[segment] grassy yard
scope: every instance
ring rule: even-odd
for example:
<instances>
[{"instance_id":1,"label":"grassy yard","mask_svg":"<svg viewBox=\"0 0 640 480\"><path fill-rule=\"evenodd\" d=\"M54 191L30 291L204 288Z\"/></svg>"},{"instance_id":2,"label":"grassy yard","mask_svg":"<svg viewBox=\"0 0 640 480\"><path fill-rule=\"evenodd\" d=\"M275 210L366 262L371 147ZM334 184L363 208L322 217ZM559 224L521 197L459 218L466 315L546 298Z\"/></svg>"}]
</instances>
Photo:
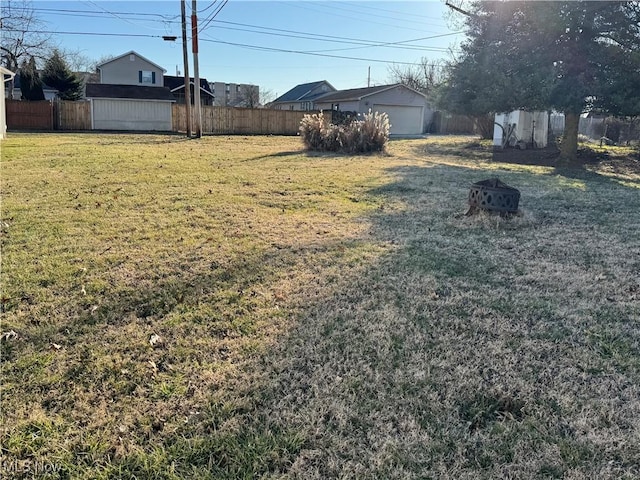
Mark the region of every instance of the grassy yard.
<instances>
[{"instance_id":1,"label":"grassy yard","mask_svg":"<svg viewBox=\"0 0 640 480\"><path fill-rule=\"evenodd\" d=\"M496 478L636 479L640 474L640 162L632 150L607 148L608 160L577 170L494 161L487 146L463 137L392 141L385 155L347 157L304 153L297 137L210 137L192 142L175 136L83 134L12 134L2 144L2 295L0 475L4 478L142 479L367 478L491 479ZM521 216L464 216L469 184L494 176L521 190Z\"/></svg>"}]
</instances>

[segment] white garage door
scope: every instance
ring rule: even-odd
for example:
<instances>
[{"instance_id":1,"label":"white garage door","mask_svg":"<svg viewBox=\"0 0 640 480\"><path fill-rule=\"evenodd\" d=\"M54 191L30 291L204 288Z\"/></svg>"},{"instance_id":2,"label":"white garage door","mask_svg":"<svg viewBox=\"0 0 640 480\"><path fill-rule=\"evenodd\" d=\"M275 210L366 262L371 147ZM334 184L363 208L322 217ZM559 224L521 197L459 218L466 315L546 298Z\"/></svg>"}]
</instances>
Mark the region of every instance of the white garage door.
<instances>
[{"instance_id":1,"label":"white garage door","mask_svg":"<svg viewBox=\"0 0 640 480\"><path fill-rule=\"evenodd\" d=\"M423 107L419 106L409 106L387 105L378 104L373 107L373 111L383 112L387 113L391 125L390 130L390 134L402 135L419 134L423 133Z\"/></svg>"},{"instance_id":2,"label":"white garage door","mask_svg":"<svg viewBox=\"0 0 640 480\"><path fill-rule=\"evenodd\" d=\"M149 131L172 131L172 117L171 102L117 99L93 99L92 106L93 129L102 130L126 130Z\"/></svg>"}]
</instances>

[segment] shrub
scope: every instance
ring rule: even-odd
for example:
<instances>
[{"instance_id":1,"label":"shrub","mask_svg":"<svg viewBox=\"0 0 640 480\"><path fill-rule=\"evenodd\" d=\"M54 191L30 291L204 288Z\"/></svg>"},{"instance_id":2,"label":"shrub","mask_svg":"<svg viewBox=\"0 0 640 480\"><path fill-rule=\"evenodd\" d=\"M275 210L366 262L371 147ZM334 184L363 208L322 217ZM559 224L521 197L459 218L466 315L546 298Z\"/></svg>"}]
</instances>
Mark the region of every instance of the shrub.
<instances>
[{"instance_id":1,"label":"shrub","mask_svg":"<svg viewBox=\"0 0 640 480\"><path fill-rule=\"evenodd\" d=\"M322 112L304 116L299 129L301 137L305 146L308 150L356 153L364 153L378 151L383 151L389 136L389 121L386 113L371 112L371 110L360 120L354 121L344 125L336 125L326 122Z\"/></svg>"}]
</instances>

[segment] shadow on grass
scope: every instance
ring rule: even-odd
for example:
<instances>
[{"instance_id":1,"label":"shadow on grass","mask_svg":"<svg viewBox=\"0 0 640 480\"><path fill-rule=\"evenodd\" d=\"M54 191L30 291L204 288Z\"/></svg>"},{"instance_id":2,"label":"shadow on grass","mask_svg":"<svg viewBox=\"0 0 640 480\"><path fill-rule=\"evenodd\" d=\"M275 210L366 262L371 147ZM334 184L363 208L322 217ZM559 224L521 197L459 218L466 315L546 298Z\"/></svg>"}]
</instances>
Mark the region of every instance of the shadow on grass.
<instances>
[{"instance_id":1,"label":"shadow on grass","mask_svg":"<svg viewBox=\"0 0 640 480\"><path fill-rule=\"evenodd\" d=\"M554 174L573 179L608 182L618 185L621 181L632 187L636 184L640 188L640 182L628 177L640 177L640 157L631 150L621 152L615 149L599 149L588 146L582 146L578 151L578 165L564 165L559 162L560 152L556 145L551 145L543 149L527 150L521 150L513 148L501 149L494 149L488 141L472 140L455 140L449 143L432 142L414 148L414 153L417 157L428 158L432 155L441 155L464 160L478 160L506 166L511 165L537 166L554 168ZM597 171L608 172L602 175Z\"/></svg>"},{"instance_id":2,"label":"shadow on grass","mask_svg":"<svg viewBox=\"0 0 640 480\"><path fill-rule=\"evenodd\" d=\"M357 241L376 245L382 253L373 259L353 250L353 259L344 253L354 246L327 242L295 248L274 248L246 253L223 264L211 261L209 272L192 272L177 265L153 283L126 287L95 311L60 329L76 328L77 340L155 365L159 372L185 377L225 360L223 353L200 341L250 336L256 331L250 321L262 304L255 285L276 290L279 273L291 271L295 278L298 261L307 262L312 273L291 303L282 302L271 314L292 316L296 324L265 351L247 349L231 360L239 363L242 377L211 384L200 404L190 398L189 390L164 404L159 398L147 405L134 395L146 385L143 372L118 394L110 389L109 378L121 378L123 365L101 365L91 354L67 380L71 386L88 388L93 381L102 397L136 403L137 427L143 433L132 450L115 454L111 449L66 441L75 469L69 476L163 478L398 478L445 477L453 471L479 478L498 478L508 469L510 477L539 478L550 472L606 476L607 468L617 468L610 478L630 473L635 458L625 439L634 426L633 409L619 411L633 393L634 378L611 380L619 371L616 344L612 343L605 358L590 348L581 323L566 312L591 300L589 307L608 307L588 286L574 296L563 297L576 262L574 239L584 225L555 226L556 246L536 219L544 214L555 220L554 205L531 206L532 218L486 221L462 216L469 184L495 172L439 165L428 167L396 167L387 172L396 180L368 192L382 208L358 220L369 224L369 235ZM179 351L130 344L114 345L117 330L129 316L170 338L172 329L187 336ZM505 171L504 180L520 188L555 188L551 176ZM32 425L22 433L36 452L42 444ZM204 304L211 307L198 317L185 315L189 308ZM182 419L165 432L159 415ZM321 255L333 256L333 270L319 261ZM581 246L590 255L598 252L599 244ZM556 272L547 265L556 265L564 281L550 280ZM585 423L585 410L603 423ZM586 368L599 368L605 375L586 375ZM557 322L567 323L567 332L557 334ZM180 364L180 356L193 359L194 366ZM117 437L128 438L114 424ZM602 280L597 289L612 288ZM56 397L66 397L57 384ZM534 271L538 262L548 269ZM191 367L174 374L176 367Z\"/></svg>"}]
</instances>

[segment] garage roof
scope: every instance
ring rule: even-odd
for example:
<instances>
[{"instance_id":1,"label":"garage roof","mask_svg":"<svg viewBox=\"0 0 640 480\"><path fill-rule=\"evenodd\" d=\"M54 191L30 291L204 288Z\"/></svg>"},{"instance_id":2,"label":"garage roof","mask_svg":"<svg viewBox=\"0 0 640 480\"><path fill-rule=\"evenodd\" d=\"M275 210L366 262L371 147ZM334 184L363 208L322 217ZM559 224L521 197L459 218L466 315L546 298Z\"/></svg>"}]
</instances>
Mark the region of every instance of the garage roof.
<instances>
[{"instance_id":1,"label":"garage roof","mask_svg":"<svg viewBox=\"0 0 640 480\"><path fill-rule=\"evenodd\" d=\"M318 91L319 87L326 85L331 91L335 91L335 89L330 83L325 80L298 85L276 99L273 103L284 102L310 101L326 93L325 91Z\"/></svg>"},{"instance_id":2,"label":"garage roof","mask_svg":"<svg viewBox=\"0 0 640 480\"><path fill-rule=\"evenodd\" d=\"M328 102L333 102L358 101L365 97L388 90L398 87L407 89L424 96L423 94L404 85L399 83L397 84L385 85L352 89L337 91L338 92L329 93L317 99L317 102L325 103Z\"/></svg>"},{"instance_id":3,"label":"garage roof","mask_svg":"<svg viewBox=\"0 0 640 480\"><path fill-rule=\"evenodd\" d=\"M129 85L110 84L86 84L86 98L102 98L152 100L156 100L175 101L175 98L169 89L165 87L156 87Z\"/></svg>"}]
</instances>

